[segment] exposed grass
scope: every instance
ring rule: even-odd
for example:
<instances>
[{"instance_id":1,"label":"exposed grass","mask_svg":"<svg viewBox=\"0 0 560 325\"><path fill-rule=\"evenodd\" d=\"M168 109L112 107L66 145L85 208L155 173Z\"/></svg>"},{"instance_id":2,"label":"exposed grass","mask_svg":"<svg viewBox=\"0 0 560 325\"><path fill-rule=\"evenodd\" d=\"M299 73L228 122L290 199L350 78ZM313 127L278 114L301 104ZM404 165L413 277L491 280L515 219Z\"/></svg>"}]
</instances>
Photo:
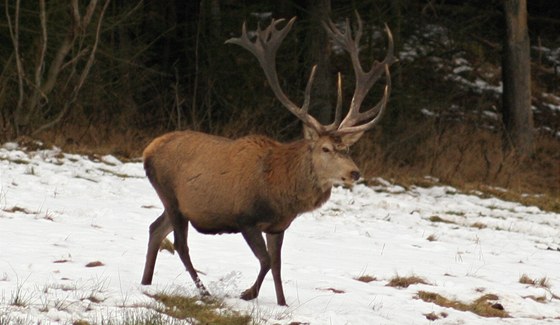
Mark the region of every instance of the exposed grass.
<instances>
[{"instance_id":1,"label":"exposed grass","mask_svg":"<svg viewBox=\"0 0 560 325\"><path fill-rule=\"evenodd\" d=\"M504 310L503 306L495 301L499 300L499 296L492 294L485 294L469 304L456 300L447 298L439 294L425 291L419 291L417 297L426 302L434 303L442 307L451 308L462 311L471 312L483 317L499 317L501 318L510 317L508 313Z\"/></svg>"},{"instance_id":2,"label":"exposed grass","mask_svg":"<svg viewBox=\"0 0 560 325\"><path fill-rule=\"evenodd\" d=\"M72 325L91 325L91 323L85 320L74 320L76 321L72 322Z\"/></svg>"},{"instance_id":3,"label":"exposed grass","mask_svg":"<svg viewBox=\"0 0 560 325\"><path fill-rule=\"evenodd\" d=\"M134 310L124 309L118 318L113 315L107 317L103 316L99 321L92 321L80 319L73 322L72 325L190 325L194 323L190 320L176 319L169 316L150 309L146 310ZM199 323L202 324L211 324L209 323Z\"/></svg>"},{"instance_id":4,"label":"exposed grass","mask_svg":"<svg viewBox=\"0 0 560 325\"><path fill-rule=\"evenodd\" d=\"M530 278L527 274L523 274L520 278L519 281L520 283L542 288L550 288L550 285L549 280L547 277L543 277L539 279L534 279Z\"/></svg>"},{"instance_id":5,"label":"exposed grass","mask_svg":"<svg viewBox=\"0 0 560 325\"><path fill-rule=\"evenodd\" d=\"M163 250L167 251L172 254L174 254L175 250L174 245L169 239L165 238L164 239L160 245L159 250L159 251L163 251Z\"/></svg>"},{"instance_id":6,"label":"exposed grass","mask_svg":"<svg viewBox=\"0 0 560 325\"><path fill-rule=\"evenodd\" d=\"M10 304L10 305L20 307L28 307L32 299L32 295L29 293L25 292L18 288L15 292L13 292L11 297Z\"/></svg>"},{"instance_id":7,"label":"exposed grass","mask_svg":"<svg viewBox=\"0 0 560 325\"><path fill-rule=\"evenodd\" d=\"M156 295L147 295L159 303L151 304L144 309L124 309L120 311L118 317L114 315L106 316L102 316L101 319L93 321L84 319L75 320L71 325L93 325L95 324L106 325L185 325L189 324L236 325L256 324L250 315L246 315L229 309L222 301L216 298L208 298L188 297L175 294L158 293Z\"/></svg>"},{"instance_id":8,"label":"exposed grass","mask_svg":"<svg viewBox=\"0 0 560 325\"><path fill-rule=\"evenodd\" d=\"M327 288L316 288L319 290L325 291L329 291L336 294L342 294L347 293L344 290L338 289L331 287Z\"/></svg>"},{"instance_id":9,"label":"exposed grass","mask_svg":"<svg viewBox=\"0 0 560 325\"><path fill-rule=\"evenodd\" d=\"M388 286L392 287L405 288L409 287L410 285L419 284L429 284L422 278L414 275L405 277L402 277L398 275L395 276L395 277L391 279L387 285Z\"/></svg>"},{"instance_id":10,"label":"exposed grass","mask_svg":"<svg viewBox=\"0 0 560 325\"><path fill-rule=\"evenodd\" d=\"M21 282L20 282L18 277L17 282L16 289L11 293L11 297L9 303L10 305L20 307L25 307L29 306L29 305L33 299L33 297L34 293L25 289L24 290L24 285L25 281Z\"/></svg>"},{"instance_id":11,"label":"exposed grass","mask_svg":"<svg viewBox=\"0 0 560 325\"><path fill-rule=\"evenodd\" d=\"M546 211L560 213L560 196L555 193L550 193L530 194L514 189L508 189L506 192L486 185L478 185L477 188L484 193L503 200L522 203L527 206L536 206Z\"/></svg>"},{"instance_id":12,"label":"exposed grass","mask_svg":"<svg viewBox=\"0 0 560 325\"><path fill-rule=\"evenodd\" d=\"M156 307L156 310L174 318L181 319L194 319L203 324L228 325L241 325L252 324L252 318L248 315L242 314L239 312L228 309L221 300L213 297L208 298L188 297L175 294L170 294L161 293L149 296L162 304L162 308Z\"/></svg>"},{"instance_id":13,"label":"exposed grass","mask_svg":"<svg viewBox=\"0 0 560 325\"><path fill-rule=\"evenodd\" d=\"M365 283L374 282L372 281L377 281L377 278L375 276L367 275L362 275L358 277L353 278L358 281L360 281Z\"/></svg>"},{"instance_id":14,"label":"exposed grass","mask_svg":"<svg viewBox=\"0 0 560 325\"><path fill-rule=\"evenodd\" d=\"M0 316L0 325L28 325L29 322L24 318L22 317L14 316L8 313L1 313Z\"/></svg>"},{"instance_id":15,"label":"exposed grass","mask_svg":"<svg viewBox=\"0 0 560 325\"><path fill-rule=\"evenodd\" d=\"M476 222L472 224L469 226L473 228L483 229L487 228L487 225L480 222Z\"/></svg>"},{"instance_id":16,"label":"exposed grass","mask_svg":"<svg viewBox=\"0 0 560 325\"><path fill-rule=\"evenodd\" d=\"M429 235L426 239L431 242L436 241L437 241L438 238L437 237L435 234L430 234L432 235Z\"/></svg>"},{"instance_id":17,"label":"exposed grass","mask_svg":"<svg viewBox=\"0 0 560 325\"><path fill-rule=\"evenodd\" d=\"M26 214L37 214L37 212L34 212L29 210L25 208L20 207L16 205L10 208L1 209L4 211L9 213L13 213L20 212Z\"/></svg>"},{"instance_id":18,"label":"exposed grass","mask_svg":"<svg viewBox=\"0 0 560 325\"><path fill-rule=\"evenodd\" d=\"M460 216L464 217L465 216L465 212L461 211L445 211L445 214L451 215Z\"/></svg>"},{"instance_id":19,"label":"exposed grass","mask_svg":"<svg viewBox=\"0 0 560 325\"><path fill-rule=\"evenodd\" d=\"M104 173L108 174L121 178L125 179L128 178L141 178L141 177L118 172L111 170L107 168L100 168L98 169Z\"/></svg>"},{"instance_id":20,"label":"exposed grass","mask_svg":"<svg viewBox=\"0 0 560 325\"><path fill-rule=\"evenodd\" d=\"M443 318L445 318L449 315L448 314L444 312L437 314L434 312L430 312L432 313L424 314L424 315L428 320L433 321Z\"/></svg>"},{"instance_id":21,"label":"exposed grass","mask_svg":"<svg viewBox=\"0 0 560 325\"><path fill-rule=\"evenodd\" d=\"M441 218L440 216L434 215L430 217L429 216L428 220L435 223L440 223L455 224L455 222L445 219Z\"/></svg>"}]
</instances>

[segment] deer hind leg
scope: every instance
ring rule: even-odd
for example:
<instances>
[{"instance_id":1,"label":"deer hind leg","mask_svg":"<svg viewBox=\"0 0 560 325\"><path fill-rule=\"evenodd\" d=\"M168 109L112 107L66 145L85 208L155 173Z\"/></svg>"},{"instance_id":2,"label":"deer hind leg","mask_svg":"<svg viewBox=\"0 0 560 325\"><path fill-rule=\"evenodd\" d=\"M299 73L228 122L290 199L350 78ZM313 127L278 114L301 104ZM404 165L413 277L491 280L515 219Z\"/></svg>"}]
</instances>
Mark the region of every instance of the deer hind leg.
<instances>
[{"instance_id":1,"label":"deer hind leg","mask_svg":"<svg viewBox=\"0 0 560 325\"><path fill-rule=\"evenodd\" d=\"M282 282L281 277L281 250L284 236L284 232L276 234L267 234L266 237L267 244L269 255L271 259L271 269L273 277L278 305L287 306L283 290Z\"/></svg>"},{"instance_id":2,"label":"deer hind leg","mask_svg":"<svg viewBox=\"0 0 560 325\"><path fill-rule=\"evenodd\" d=\"M144 285L150 285L152 281L155 265L158 253L161 243L166 236L172 231L172 227L169 221L165 215L166 211L159 217L150 225L149 232L149 238L148 247L145 264L143 275L141 283Z\"/></svg>"},{"instance_id":3,"label":"deer hind leg","mask_svg":"<svg viewBox=\"0 0 560 325\"><path fill-rule=\"evenodd\" d=\"M186 268L192 279L199 291L201 295L206 296L210 295L209 293L203 284L199 277L197 272L194 267L190 258L188 244L187 245L188 231L188 221L180 212L175 212L171 218L173 224L174 238L174 245L177 252L182 262Z\"/></svg>"},{"instance_id":4,"label":"deer hind leg","mask_svg":"<svg viewBox=\"0 0 560 325\"><path fill-rule=\"evenodd\" d=\"M242 231L243 236L246 241L254 254L260 262L260 270L256 280L252 287L246 290L241 294L241 298L245 300L249 300L253 299L257 297L264 278L270 269L271 265L271 260L263 237L261 231L256 228L252 227L253 228L247 228Z\"/></svg>"}]
</instances>

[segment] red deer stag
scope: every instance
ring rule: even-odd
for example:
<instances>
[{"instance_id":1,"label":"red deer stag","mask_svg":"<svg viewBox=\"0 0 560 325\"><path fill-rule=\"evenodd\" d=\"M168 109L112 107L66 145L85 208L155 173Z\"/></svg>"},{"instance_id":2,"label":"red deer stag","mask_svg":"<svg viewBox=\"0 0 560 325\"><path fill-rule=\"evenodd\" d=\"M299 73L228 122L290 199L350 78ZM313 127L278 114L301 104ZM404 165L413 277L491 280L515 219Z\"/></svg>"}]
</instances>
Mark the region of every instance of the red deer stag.
<instances>
[{"instance_id":1,"label":"red deer stag","mask_svg":"<svg viewBox=\"0 0 560 325\"><path fill-rule=\"evenodd\" d=\"M363 24L358 16L358 29L353 37L347 20L343 30L339 30L332 21L324 25L332 40L349 53L355 73L356 87L347 115L341 122L341 78L338 74L338 97L333 124L323 125L308 113L311 88L315 73L315 66L311 71L301 107L291 101L281 89L275 66L277 49L293 25L295 17L278 29L283 19L275 20L265 30L257 29L256 40L251 41L244 23L240 38L232 38L226 42L240 45L255 55L263 69L271 89L282 104L304 124L304 139L288 143L280 143L264 136L250 135L235 140L192 131L172 132L158 137L149 144L143 154L146 173L164 206L164 213L152 223L149 230L149 240L142 284L151 285L158 249L162 241L170 232L174 231L174 244L180 258L202 295L209 295L190 259L187 236L189 222L198 231L206 234L241 233L260 263L260 270L254 284L240 295L242 299L249 300L257 297L265 276L271 268L275 287L277 304L286 305L281 279L281 248L285 231L299 214L319 208L330 196L332 186L336 184L350 185L360 177L358 167L347 154L347 149L359 139L363 133L377 123L386 106L390 91L389 65L394 62L392 35L387 27L388 51L383 61L374 63L370 71L364 71L359 60L359 43ZM362 112L360 108L366 94L384 72L387 81L382 99L374 107ZM262 234L266 233L266 243Z\"/></svg>"}]
</instances>

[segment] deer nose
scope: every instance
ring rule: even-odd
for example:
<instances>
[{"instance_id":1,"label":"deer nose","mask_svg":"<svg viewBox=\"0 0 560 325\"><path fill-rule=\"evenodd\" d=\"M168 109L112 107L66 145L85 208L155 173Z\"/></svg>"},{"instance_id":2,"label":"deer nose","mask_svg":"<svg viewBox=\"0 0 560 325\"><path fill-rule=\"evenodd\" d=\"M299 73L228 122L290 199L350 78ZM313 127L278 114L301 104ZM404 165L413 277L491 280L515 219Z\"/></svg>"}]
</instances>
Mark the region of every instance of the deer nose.
<instances>
[{"instance_id":1,"label":"deer nose","mask_svg":"<svg viewBox=\"0 0 560 325\"><path fill-rule=\"evenodd\" d=\"M360 177L361 176L359 171L352 171L350 174L351 178L355 181L357 181Z\"/></svg>"}]
</instances>

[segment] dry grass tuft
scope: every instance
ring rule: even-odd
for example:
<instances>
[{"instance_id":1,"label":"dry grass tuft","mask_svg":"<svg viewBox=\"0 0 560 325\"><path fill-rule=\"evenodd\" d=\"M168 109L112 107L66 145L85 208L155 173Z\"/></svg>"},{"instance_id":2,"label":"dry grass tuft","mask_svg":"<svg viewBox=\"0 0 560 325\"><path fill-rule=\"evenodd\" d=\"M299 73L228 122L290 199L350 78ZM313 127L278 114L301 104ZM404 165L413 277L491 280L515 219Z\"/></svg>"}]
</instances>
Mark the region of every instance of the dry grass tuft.
<instances>
[{"instance_id":1,"label":"dry grass tuft","mask_svg":"<svg viewBox=\"0 0 560 325\"><path fill-rule=\"evenodd\" d=\"M37 214L37 212L34 212L29 210L25 208L20 207L16 205L10 208L6 208L2 209L4 211L10 213L15 213L20 212L26 214Z\"/></svg>"},{"instance_id":2,"label":"dry grass tuft","mask_svg":"<svg viewBox=\"0 0 560 325\"><path fill-rule=\"evenodd\" d=\"M374 276L366 275L362 275L353 279L366 283L373 282L373 281L377 281L377 278Z\"/></svg>"},{"instance_id":3,"label":"dry grass tuft","mask_svg":"<svg viewBox=\"0 0 560 325\"><path fill-rule=\"evenodd\" d=\"M242 314L238 312L230 310L225 306L224 302L216 298L210 297L198 298L200 297L189 297L173 294L169 294L159 293L161 294L148 295L165 306L161 309L155 308L160 312L168 315L174 318L181 319L196 320L196 323L204 324L225 325L244 325L251 324L252 320L250 316Z\"/></svg>"},{"instance_id":4,"label":"dry grass tuft","mask_svg":"<svg viewBox=\"0 0 560 325\"><path fill-rule=\"evenodd\" d=\"M431 302L443 307L456 309L457 310L471 312L483 317L498 317L503 318L510 317L502 305L496 302L499 298L497 295L491 294L486 294L480 297L473 302L469 304L464 303L457 300L450 299L436 293L424 291L418 291L418 298L426 302Z\"/></svg>"},{"instance_id":5,"label":"dry grass tuft","mask_svg":"<svg viewBox=\"0 0 560 325\"><path fill-rule=\"evenodd\" d=\"M344 290L338 289L331 287L327 288L317 288L318 290L327 291L334 292L332 293L338 294L342 294L347 293Z\"/></svg>"},{"instance_id":6,"label":"dry grass tuft","mask_svg":"<svg viewBox=\"0 0 560 325\"><path fill-rule=\"evenodd\" d=\"M438 240L437 236L434 234L430 234L432 235L429 235L426 239L431 242L436 241Z\"/></svg>"},{"instance_id":7,"label":"dry grass tuft","mask_svg":"<svg viewBox=\"0 0 560 325\"><path fill-rule=\"evenodd\" d=\"M172 254L174 254L175 250L174 245L169 239L165 238L164 239L160 245L159 250L160 251L167 251Z\"/></svg>"},{"instance_id":8,"label":"dry grass tuft","mask_svg":"<svg viewBox=\"0 0 560 325\"><path fill-rule=\"evenodd\" d=\"M444 312L437 314L434 312L432 312L428 314L424 314L424 315L428 320L433 321L437 320L441 318L445 318L449 315L448 314Z\"/></svg>"},{"instance_id":9,"label":"dry grass tuft","mask_svg":"<svg viewBox=\"0 0 560 325\"><path fill-rule=\"evenodd\" d=\"M391 279L387 285L387 286L401 288L406 288L410 286L410 285L419 284L429 284L424 279L414 275L406 277L402 277L398 275L395 276L395 277Z\"/></svg>"},{"instance_id":10,"label":"dry grass tuft","mask_svg":"<svg viewBox=\"0 0 560 325\"><path fill-rule=\"evenodd\" d=\"M85 320L77 320L73 322L72 325L91 325L91 323Z\"/></svg>"},{"instance_id":11,"label":"dry grass tuft","mask_svg":"<svg viewBox=\"0 0 560 325\"><path fill-rule=\"evenodd\" d=\"M476 222L472 224L471 223L470 227L479 229L483 229L487 228L487 225L483 223L479 222Z\"/></svg>"},{"instance_id":12,"label":"dry grass tuft","mask_svg":"<svg viewBox=\"0 0 560 325\"><path fill-rule=\"evenodd\" d=\"M550 288L549 278L545 277L538 279L534 279L530 278L527 274L523 274L520 278L519 281L520 283L542 288Z\"/></svg>"},{"instance_id":13,"label":"dry grass tuft","mask_svg":"<svg viewBox=\"0 0 560 325\"><path fill-rule=\"evenodd\" d=\"M444 219L439 216L436 215L429 217L428 220L435 223L440 222L438 223L443 223L454 224L455 222L445 219Z\"/></svg>"}]
</instances>

